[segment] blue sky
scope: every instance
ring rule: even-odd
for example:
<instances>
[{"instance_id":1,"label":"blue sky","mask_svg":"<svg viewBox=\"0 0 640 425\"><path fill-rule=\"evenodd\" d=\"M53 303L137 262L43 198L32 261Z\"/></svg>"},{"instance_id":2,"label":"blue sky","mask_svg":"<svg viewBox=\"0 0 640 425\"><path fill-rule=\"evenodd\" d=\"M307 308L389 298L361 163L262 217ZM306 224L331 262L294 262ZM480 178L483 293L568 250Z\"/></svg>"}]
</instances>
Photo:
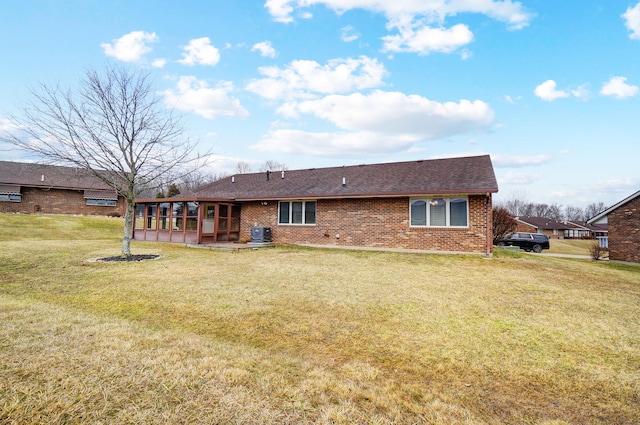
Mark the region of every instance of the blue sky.
<instances>
[{"instance_id":1,"label":"blue sky","mask_svg":"<svg viewBox=\"0 0 640 425\"><path fill-rule=\"evenodd\" d=\"M282 0L252 1L23 0L3 2L0 17L2 31L0 79L0 131L11 126L10 117L29 95L29 88L40 83L74 85L88 68L114 61L151 71L166 105L184 113L188 136L215 152L210 172L232 174L238 161L248 162L256 172L265 160L276 160L293 169L485 154L492 157L500 189L497 202L517 195L532 202L581 206L594 202L615 203L640 189L640 2L636 0L558 0ZM0 146L0 160L20 160L26 157Z\"/></svg>"}]
</instances>

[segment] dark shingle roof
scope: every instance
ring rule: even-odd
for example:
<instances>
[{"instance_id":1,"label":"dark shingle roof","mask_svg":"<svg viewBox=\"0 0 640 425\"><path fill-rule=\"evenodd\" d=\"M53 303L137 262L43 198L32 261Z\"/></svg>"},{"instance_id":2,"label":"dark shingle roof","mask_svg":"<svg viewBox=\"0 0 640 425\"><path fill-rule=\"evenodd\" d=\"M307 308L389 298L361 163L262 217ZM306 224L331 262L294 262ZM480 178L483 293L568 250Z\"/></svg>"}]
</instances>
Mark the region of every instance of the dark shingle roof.
<instances>
[{"instance_id":1,"label":"dark shingle roof","mask_svg":"<svg viewBox=\"0 0 640 425\"><path fill-rule=\"evenodd\" d=\"M114 190L97 178L86 171L77 168L31 163L27 163L4 161L0 161L0 184L5 185L27 186L31 187L52 188L77 189L110 190Z\"/></svg>"},{"instance_id":2,"label":"dark shingle roof","mask_svg":"<svg viewBox=\"0 0 640 425\"><path fill-rule=\"evenodd\" d=\"M566 224L549 218L541 217L528 217L520 216L515 219L524 223L529 224L537 228L544 229L567 230L576 228L576 226Z\"/></svg>"},{"instance_id":3,"label":"dark shingle roof","mask_svg":"<svg viewBox=\"0 0 640 425\"><path fill-rule=\"evenodd\" d=\"M271 172L268 180L267 173L238 174L201 187L192 192L192 196L235 200L270 199L356 197L377 197L427 194L434 195L461 194L480 194L497 192L498 188L490 158L486 155L469 157L351 166L284 171L284 179L280 171Z\"/></svg>"}]
</instances>

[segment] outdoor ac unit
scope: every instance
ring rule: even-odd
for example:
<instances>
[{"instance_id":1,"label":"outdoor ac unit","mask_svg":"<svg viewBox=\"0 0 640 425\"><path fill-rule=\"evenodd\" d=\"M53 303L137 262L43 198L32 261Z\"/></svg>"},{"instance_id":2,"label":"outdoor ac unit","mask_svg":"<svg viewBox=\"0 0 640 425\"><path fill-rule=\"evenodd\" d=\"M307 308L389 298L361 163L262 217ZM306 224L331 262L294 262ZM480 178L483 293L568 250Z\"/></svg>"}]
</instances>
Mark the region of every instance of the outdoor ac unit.
<instances>
[{"instance_id":1,"label":"outdoor ac unit","mask_svg":"<svg viewBox=\"0 0 640 425\"><path fill-rule=\"evenodd\" d=\"M251 243L262 243L271 241L271 227L253 226L251 233Z\"/></svg>"}]
</instances>

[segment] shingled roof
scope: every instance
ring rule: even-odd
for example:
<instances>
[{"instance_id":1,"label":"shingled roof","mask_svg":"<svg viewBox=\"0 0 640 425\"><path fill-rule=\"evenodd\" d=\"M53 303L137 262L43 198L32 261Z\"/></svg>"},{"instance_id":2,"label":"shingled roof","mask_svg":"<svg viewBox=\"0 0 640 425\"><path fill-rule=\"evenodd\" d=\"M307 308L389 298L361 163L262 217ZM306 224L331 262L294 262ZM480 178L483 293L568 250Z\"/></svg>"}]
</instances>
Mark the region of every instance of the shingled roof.
<instances>
[{"instance_id":1,"label":"shingled roof","mask_svg":"<svg viewBox=\"0 0 640 425\"><path fill-rule=\"evenodd\" d=\"M32 163L27 163L4 161L0 161L0 185L8 187L11 186L23 186L45 188L72 189L85 190L85 189L100 190L109 190L113 191L113 189L97 178L84 170L76 168Z\"/></svg>"},{"instance_id":2,"label":"shingled roof","mask_svg":"<svg viewBox=\"0 0 640 425\"><path fill-rule=\"evenodd\" d=\"M483 194L497 192L498 188L490 158L487 154L481 156L350 166L280 171L265 173L237 174L198 188L189 194L180 194L180 198L191 196L202 198L228 199L240 201L266 199L372 197L423 195Z\"/></svg>"}]
</instances>

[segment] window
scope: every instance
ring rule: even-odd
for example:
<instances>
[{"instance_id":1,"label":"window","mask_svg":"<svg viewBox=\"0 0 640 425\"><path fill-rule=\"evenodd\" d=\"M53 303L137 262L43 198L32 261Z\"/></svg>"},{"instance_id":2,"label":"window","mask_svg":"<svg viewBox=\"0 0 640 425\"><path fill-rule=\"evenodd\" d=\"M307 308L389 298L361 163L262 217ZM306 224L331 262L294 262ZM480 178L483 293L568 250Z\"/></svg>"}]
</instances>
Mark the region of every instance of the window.
<instances>
[{"instance_id":1,"label":"window","mask_svg":"<svg viewBox=\"0 0 640 425\"><path fill-rule=\"evenodd\" d=\"M159 206L159 230L169 230L169 221L170 209L171 203L160 203Z\"/></svg>"},{"instance_id":2,"label":"window","mask_svg":"<svg viewBox=\"0 0 640 425\"><path fill-rule=\"evenodd\" d=\"M0 201L17 202L21 202L21 195L19 194L0 194Z\"/></svg>"},{"instance_id":3,"label":"window","mask_svg":"<svg viewBox=\"0 0 640 425\"><path fill-rule=\"evenodd\" d=\"M156 230L157 210L157 204L149 204L147 207L147 214L146 229L151 230Z\"/></svg>"},{"instance_id":4,"label":"window","mask_svg":"<svg viewBox=\"0 0 640 425\"><path fill-rule=\"evenodd\" d=\"M182 231L184 224L184 215L185 211L183 202L174 202L172 205L172 230Z\"/></svg>"},{"instance_id":5,"label":"window","mask_svg":"<svg viewBox=\"0 0 640 425\"><path fill-rule=\"evenodd\" d=\"M316 224L316 201L283 201L279 203L279 215L278 224Z\"/></svg>"},{"instance_id":6,"label":"window","mask_svg":"<svg viewBox=\"0 0 640 425\"><path fill-rule=\"evenodd\" d=\"M98 206L113 207L117 205L117 201L115 200L103 199L97 199L87 198L86 201L86 205L91 206Z\"/></svg>"},{"instance_id":7,"label":"window","mask_svg":"<svg viewBox=\"0 0 640 425\"><path fill-rule=\"evenodd\" d=\"M198 204L194 202L187 202L187 214L186 231L197 231L198 217Z\"/></svg>"},{"instance_id":8,"label":"window","mask_svg":"<svg viewBox=\"0 0 640 425\"><path fill-rule=\"evenodd\" d=\"M428 198L426 199L414 199L410 201L410 226L439 227L468 227L468 198Z\"/></svg>"},{"instance_id":9,"label":"window","mask_svg":"<svg viewBox=\"0 0 640 425\"><path fill-rule=\"evenodd\" d=\"M134 218L135 216L134 223L134 229L139 230L143 230L145 225L144 215L145 213L145 204L136 204L135 207Z\"/></svg>"}]
</instances>

